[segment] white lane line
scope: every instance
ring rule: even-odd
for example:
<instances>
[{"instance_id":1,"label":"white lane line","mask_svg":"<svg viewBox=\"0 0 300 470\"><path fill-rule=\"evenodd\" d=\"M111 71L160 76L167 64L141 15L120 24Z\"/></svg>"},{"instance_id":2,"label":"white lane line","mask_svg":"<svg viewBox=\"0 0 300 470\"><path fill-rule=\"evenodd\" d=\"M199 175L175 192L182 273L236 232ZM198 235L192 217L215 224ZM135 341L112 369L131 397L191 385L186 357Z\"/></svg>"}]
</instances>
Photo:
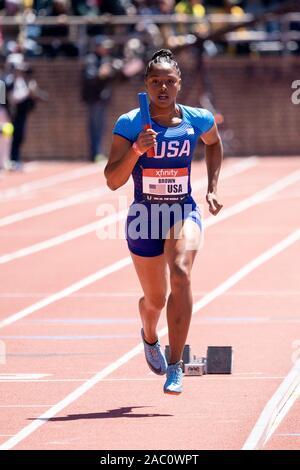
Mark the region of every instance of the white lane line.
<instances>
[{"instance_id":1,"label":"white lane line","mask_svg":"<svg viewBox=\"0 0 300 470\"><path fill-rule=\"evenodd\" d=\"M254 290L248 291L244 291L234 291L228 292L223 295L230 296L245 297L249 296L251 297L255 296L262 297L271 297L278 296L276 297L289 296L300 296L300 290L284 290L280 291L272 290L262 290L258 291ZM70 297L75 298L103 298L131 297L135 299L136 297L140 296L142 291L134 291L128 292L124 291L104 292L99 291L95 292L80 292L70 295ZM16 298L31 298L44 297L52 294L49 292L0 292L0 298L7 298L11 299ZM202 296L208 293L208 291L198 291L193 291L193 296Z\"/></svg>"},{"instance_id":2,"label":"white lane line","mask_svg":"<svg viewBox=\"0 0 300 470\"><path fill-rule=\"evenodd\" d=\"M36 161L31 161L33 162L28 162L24 164L24 172L26 173L30 173L39 170L41 167L41 163Z\"/></svg>"},{"instance_id":3,"label":"white lane line","mask_svg":"<svg viewBox=\"0 0 300 470\"><path fill-rule=\"evenodd\" d=\"M10 262L16 259L36 253L43 250L51 248L65 242L70 241L99 229L102 227L101 223L104 223L103 227L125 219L127 215L127 210L115 213L105 218L105 221L100 221L94 222L49 239L4 255L0 256L0 264ZM34 215L40 215L44 213L44 208L51 212L51 205L57 206L57 202L45 205L49 207L42 206L10 216L0 220L0 226L23 220ZM253 158L249 158L230 167L225 169L221 179L223 180L241 173L257 165L257 159ZM207 181L206 178L202 178L194 182L194 187L197 191L205 186ZM73 198L78 203L82 202L82 192L81 195L72 196L71 201L73 206ZM65 203L66 199L62 199L60 202L61 206L56 208L66 207ZM109 190L105 188L104 194Z\"/></svg>"},{"instance_id":4,"label":"white lane line","mask_svg":"<svg viewBox=\"0 0 300 470\"><path fill-rule=\"evenodd\" d=\"M41 308L65 297L88 285L95 280L101 279L101 278L110 273L110 266L109 266L80 281L59 292L48 297L24 309L19 312L8 317L0 322L0 328L12 323L33 313ZM244 205L243 201L232 207L240 206L234 210L231 208L224 210L226 216L218 217L215 221L211 219L215 219L212 215L206 222L206 226L211 226L240 212L256 204L260 201L256 194L255 198L255 202L251 203L247 197L248 203ZM265 198L274 190L274 186L281 189L287 185L290 181L294 182L295 178L295 172L282 179L271 186L271 189L268 190L269 187L262 191ZM126 266L131 263L131 258L127 257L120 261L124 263L121 267ZM296 171L298 179L300 176L300 171ZM108 273L103 275L103 272ZM115 264L111 265L115 267Z\"/></svg>"},{"instance_id":5,"label":"white lane line","mask_svg":"<svg viewBox=\"0 0 300 470\"><path fill-rule=\"evenodd\" d=\"M15 379L17 380L9 379L0 379L0 383L21 383L32 383L57 382L85 382L86 379L39 379L30 379L23 378L25 379ZM45 405L47 407L52 406L54 405Z\"/></svg>"},{"instance_id":6,"label":"white lane line","mask_svg":"<svg viewBox=\"0 0 300 470\"><path fill-rule=\"evenodd\" d=\"M257 450L262 449L292 407L295 402L300 396L300 358L292 368L279 387L264 408L245 443L242 448L242 450Z\"/></svg>"},{"instance_id":7,"label":"white lane line","mask_svg":"<svg viewBox=\"0 0 300 470\"><path fill-rule=\"evenodd\" d=\"M127 210L124 210L93 223L77 228L66 233L10 253L0 256L0 264L8 263L16 259L24 257L58 245L65 242L73 240L79 237L90 233L103 227L113 224L126 218ZM249 197L230 207L223 210L218 216L218 218L211 216L204 220L204 226L207 227L212 226L260 203L272 195L284 189L300 180L300 171L298 170L290 174L260 191L254 195ZM205 184L206 180L202 179L197 182L202 186ZM232 176L227 173L227 177Z\"/></svg>"},{"instance_id":8,"label":"white lane line","mask_svg":"<svg viewBox=\"0 0 300 470\"><path fill-rule=\"evenodd\" d=\"M35 405L33 404L23 404L21 405L0 405L0 408L29 408L46 407L50 407L54 405L44 404L46 405L40 404Z\"/></svg>"},{"instance_id":9,"label":"white lane line","mask_svg":"<svg viewBox=\"0 0 300 470\"><path fill-rule=\"evenodd\" d=\"M257 166L259 162L259 159L255 157L248 157L221 170L220 176L220 182L230 177L237 175ZM205 177L196 181L192 181L193 194L197 191L203 188L207 183L207 178Z\"/></svg>"},{"instance_id":10,"label":"white lane line","mask_svg":"<svg viewBox=\"0 0 300 470\"><path fill-rule=\"evenodd\" d=\"M29 209L13 214L7 216L0 219L0 227L6 226L18 222L37 216L41 215L77 204L96 198L104 194L110 194L111 192L105 184L102 187L87 191L61 199ZM231 166L225 168L223 172L223 177L221 174L221 179L224 179L233 176L249 169L257 165L259 159L252 157ZM199 180L195 181L195 191L203 187L207 181L204 177Z\"/></svg>"},{"instance_id":11,"label":"white lane line","mask_svg":"<svg viewBox=\"0 0 300 470\"><path fill-rule=\"evenodd\" d=\"M42 335L1 335L1 340L6 340L10 339L17 340L42 341L78 341L85 340L83 341L90 340L104 340L119 339L119 340L131 338L135 338L138 336L135 334L109 334L105 335L103 334L101 335ZM1 373L0 378L1 380Z\"/></svg>"},{"instance_id":12,"label":"white lane line","mask_svg":"<svg viewBox=\"0 0 300 470\"><path fill-rule=\"evenodd\" d=\"M125 292L127 291L121 292L114 292L110 293L106 292L82 292L84 293L79 292L70 296L70 297L75 298L90 298L97 297L95 298L106 297L122 297L120 298L129 297L136 297L141 294L141 291L131 292ZM0 293L0 298L28 298L43 297L47 296L51 294L50 292L8 292L4 293ZM206 293L206 291L197 292L193 295L202 295ZM300 292L297 291L299 296ZM271 293L268 295L272 295Z\"/></svg>"},{"instance_id":13,"label":"white lane line","mask_svg":"<svg viewBox=\"0 0 300 470\"><path fill-rule=\"evenodd\" d=\"M281 376L272 376L256 377L250 376L252 377L240 377L232 375L228 376L213 376L207 375L201 376L201 380L206 381L217 381L247 380L281 380L284 378ZM153 375L153 377L145 378L115 378L103 379L102 382L120 382L135 381L139 381L156 380L161 382L161 378L155 377L153 373L148 373ZM194 377L190 376L185 376L185 381L188 380L195 381Z\"/></svg>"},{"instance_id":14,"label":"white lane line","mask_svg":"<svg viewBox=\"0 0 300 470\"><path fill-rule=\"evenodd\" d=\"M66 172L57 174L17 186L12 188L7 189L0 192L0 202L3 202L12 198L23 195L29 192L47 188L64 182L68 182L83 177L98 173L104 166L106 162L101 162L100 164L94 165L89 165L71 170Z\"/></svg>"},{"instance_id":15,"label":"white lane line","mask_svg":"<svg viewBox=\"0 0 300 470\"><path fill-rule=\"evenodd\" d=\"M235 274L231 276L223 283L200 300L194 304L193 313L197 312L199 310L205 306L217 297L222 294L236 284L239 280L243 278L260 266L290 246L295 243L300 239L300 228L299 228L287 237L280 242L276 244L270 249L266 251L239 270Z\"/></svg>"},{"instance_id":16,"label":"white lane line","mask_svg":"<svg viewBox=\"0 0 300 470\"><path fill-rule=\"evenodd\" d=\"M194 324L222 324L226 325L231 324L243 324L243 325L259 323L278 324L284 324L299 323L300 319L299 316L291 317L278 317L274 318L270 317L259 317L247 316L243 317L239 316L234 317L224 317L203 316L194 320ZM132 324L139 323L139 319L137 317L121 318L116 317L102 318L61 318L41 319L35 319L31 320L27 319L26 326L36 324L34 325L57 324L72 325L76 324L87 325L113 325ZM34 335L30 336L26 335L11 336L1 335L1 340L12 339L25 339L32 340L47 339L51 340L66 339L99 339L109 339L113 336L106 335L90 336L49 336L40 336ZM133 336L125 335L129 338ZM122 338L126 337L123 334ZM142 295L140 292L139 297Z\"/></svg>"},{"instance_id":17,"label":"white lane line","mask_svg":"<svg viewBox=\"0 0 300 470\"><path fill-rule=\"evenodd\" d=\"M12 261L16 259L31 255L38 252L57 246L63 243L67 242L96 231L125 219L128 211L124 210L115 214L110 215L100 220L86 225L70 231L63 234L27 247L18 250L14 252L5 254L0 256L0 264L4 264Z\"/></svg>"},{"instance_id":18,"label":"white lane line","mask_svg":"<svg viewBox=\"0 0 300 470\"><path fill-rule=\"evenodd\" d=\"M0 219L0 227L8 226L14 223L20 222L34 217L47 214L55 211L76 205L84 203L91 200L96 199L105 194L109 194L110 190L105 186L101 186L103 187L96 188L63 198L29 209L4 217Z\"/></svg>"},{"instance_id":19,"label":"white lane line","mask_svg":"<svg viewBox=\"0 0 300 470\"><path fill-rule=\"evenodd\" d=\"M205 222L205 226L210 226L214 225L219 222L239 213L247 209L256 205L262 201L267 199L276 193L299 181L300 179L300 170L291 173L283 178L268 186L264 189L236 204L228 208L222 209L217 218L215 217L211 217Z\"/></svg>"},{"instance_id":20,"label":"white lane line","mask_svg":"<svg viewBox=\"0 0 300 470\"><path fill-rule=\"evenodd\" d=\"M245 381L254 380L277 380L281 380L285 377L279 376L253 377L240 377L232 375L228 376L217 376L215 377L206 375L200 378L204 381L226 381L241 380ZM17 380L9 379L11 380L0 379L0 383L39 383L43 383L80 382L82 383L89 379L83 378L64 378L62 379L23 379ZM157 377L157 379L152 373L153 377L135 378L116 378L104 379L100 382L117 382L140 381L138 382L147 381L160 381L161 383L161 378ZM192 377L186 376L184 380L196 380ZM39 405L45 407L50 407L55 405ZM3 407L7 407L4 404ZM22 408L22 405L18 406ZM34 405L31 406L34 407Z\"/></svg>"},{"instance_id":21,"label":"white lane line","mask_svg":"<svg viewBox=\"0 0 300 470\"><path fill-rule=\"evenodd\" d=\"M29 373L7 373L5 374L0 374L0 382L5 381L15 381L32 380L36 380L49 376L53 375L51 374Z\"/></svg>"},{"instance_id":22,"label":"white lane line","mask_svg":"<svg viewBox=\"0 0 300 470\"><path fill-rule=\"evenodd\" d=\"M85 287L122 268L131 264L131 258L132 257L128 256L88 276L81 280L58 292L48 297L43 299L32 305L22 310L17 313L10 316L0 322L0 328L2 328L23 318L39 310L44 307L64 298L68 296L74 292Z\"/></svg>"},{"instance_id":23,"label":"white lane line","mask_svg":"<svg viewBox=\"0 0 300 470\"><path fill-rule=\"evenodd\" d=\"M78 399L98 383L118 369L123 365L127 363L133 358L143 351L143 344L139 343L133 348L118 359L97 373L55 405L50 408L36 419L26 426L10 439L0 445L0 450L6 450L11 449L29 436L58 413ZM300 239L300 228L287 237L264 252L245 266L208 294L201 301L194 304L193 315L209 303L222 294L245 277L251 272L293 244ZM159 337L167 335L167 327L163 327L158 333Z\"/></svg>"},{"instance_id":24,"label":"white lane line","mask_svg":"<svg viewBox=\"0 0 300 470\"><path fill-rule=\"evenodd\" d=\"M78 204L97 198L104 194L108 194L111 192L105 184L104 186L72 195L62 199L35 207L3 217L0 221L0 227L5 227L12 224L41 215ZM224 179L236 175L253 167L258 164L258 159L254 157L246 159L231 166L227 167L223 170L223 175L220 176ZM202 178L194 182L196 191L204 185L205 185L206 178ZM94 172L96 170L92 167Z\"/></svg>"}]
</instances>

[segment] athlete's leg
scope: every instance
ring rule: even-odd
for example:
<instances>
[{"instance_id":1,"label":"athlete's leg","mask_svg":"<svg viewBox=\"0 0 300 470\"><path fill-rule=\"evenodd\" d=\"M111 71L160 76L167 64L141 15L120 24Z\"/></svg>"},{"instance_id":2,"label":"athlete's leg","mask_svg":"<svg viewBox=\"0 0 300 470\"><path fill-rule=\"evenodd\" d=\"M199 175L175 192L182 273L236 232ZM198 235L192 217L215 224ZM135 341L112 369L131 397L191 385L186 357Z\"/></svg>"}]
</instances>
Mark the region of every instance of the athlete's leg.
<instances>
[{"instance_id":1,"label":"athlete's leg","mask_svg":"<svg viewBox=\"0 0 300 470\"><path fill-rule=\"evenodd\" d=\"M165 255L170 271L170 282L171 292L168 299L167 306L167 317L169 334L170 354L169 363L174 364L181 360L185 343L189 328L191 317L193 304L191 286L191 271L194 260L201 241L201 231L199 225L192 220L187 218L179 232L179 237L175 238L174 234L176 226L171 230L171 238L165 240Z\"/></svg>"},{"instance_id":2,"label":"athlete's leg","mask_svg":"<svg viewBox=\"0 0 300 470\"><path fill-rule=\"evenodd\" d=\"M166 302L167 286L167 274L165 257L162 255L151 257L145 257L136 255L132 253L131 254L133 261L144 295L139 301L139 309L143 326L144 337L148 343L153 343L158 340L157 336L156 329L160 314Z\"/></svg>"}]
</instances>

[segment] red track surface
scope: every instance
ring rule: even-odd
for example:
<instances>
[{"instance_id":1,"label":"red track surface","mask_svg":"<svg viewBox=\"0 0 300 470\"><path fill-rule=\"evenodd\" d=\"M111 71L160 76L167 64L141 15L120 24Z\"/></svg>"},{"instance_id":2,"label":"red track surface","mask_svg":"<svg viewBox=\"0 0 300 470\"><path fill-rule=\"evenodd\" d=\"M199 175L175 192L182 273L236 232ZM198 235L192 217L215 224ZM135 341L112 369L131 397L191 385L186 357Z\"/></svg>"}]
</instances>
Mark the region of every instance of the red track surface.
<instances>
[{"instance_id":1,"label":"red track surface","mask_svg":"<svg viewBox=\"0 0 300 470\"><path fill-rule=\"evenodd\" d=\"M207 345L232 345L234 349L234 373L230 376L184 377L184 393L179 397L165 396L162 391L164 379L149 372L141 352L84 393L12 447L16 449L241 449L266 404L293 366L292 359L295 341L300 342L299 327L299 276L300 252L298 241L264 263L202 309L193 316L188 342L197 355L205 355ZM0 338L6 348L6 363L0 365L1 408L0 445L6 442L94 375L117 360L140 342L140 322L137 310L137 303L141 290L131 264L2 328ZM299 228L300 179L269 198L206 229L204 246L197 257L193 273L194 302L196 302L248 263ZM99 240L94 231L80 237L0 265L0 307L2 320L128 256L125 240ZM118 209L117 197L121 194L131 195L131 185L116 192L108 192L76 204L22 220L0 227L1 235L0 257L95 221L100 203L109 203ZM219 190L225 209L254 194L299 169L300 158L264 158L250 169L219 182ZM106 185L100 167L98 173L16 195L0 202L0 223L4 217ZM299 405L297 401L266 443L268 449L298 449L300 444ZM71 171L84 165L39 164L29 172L5 175L0 181L0 192L53 175ZM193 163L193 180L206 176L204 164ZM234 166L238 160L227 159L223 170ZM47 374L26 379L16 374ZM204 201L205 189L202 189L196 199ZM164 312L159 327L166 324ZM167 337L162 337L162 343L167 344Z\"/></svg>"}]
</instances>

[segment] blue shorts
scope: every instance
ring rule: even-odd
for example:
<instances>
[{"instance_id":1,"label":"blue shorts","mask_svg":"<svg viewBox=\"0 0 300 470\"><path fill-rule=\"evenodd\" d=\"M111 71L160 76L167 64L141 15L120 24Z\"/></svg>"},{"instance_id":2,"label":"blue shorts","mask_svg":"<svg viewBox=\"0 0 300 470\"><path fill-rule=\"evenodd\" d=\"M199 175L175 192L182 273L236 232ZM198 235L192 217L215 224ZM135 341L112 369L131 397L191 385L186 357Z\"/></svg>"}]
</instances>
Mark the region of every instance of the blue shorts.
<instances>
[{"instance_id":1,"label":"blue shorts","mask_svg":"<svg viewBox=\"0 0 300 470\"><path fill-rule=\"evenodd\" d=\"M164 253L164 246L169 230L179 221L183 222L188 219L194 221L202 232L202 222L200 210L195 201L191 197L183 203L171 204L173 205L163 204L150 204L143 202L139 203L135 202L130 206L126 223L126 237L129 250L134 254L139 256L148 257L158 256Z\"/></svg>"}]
</instances>

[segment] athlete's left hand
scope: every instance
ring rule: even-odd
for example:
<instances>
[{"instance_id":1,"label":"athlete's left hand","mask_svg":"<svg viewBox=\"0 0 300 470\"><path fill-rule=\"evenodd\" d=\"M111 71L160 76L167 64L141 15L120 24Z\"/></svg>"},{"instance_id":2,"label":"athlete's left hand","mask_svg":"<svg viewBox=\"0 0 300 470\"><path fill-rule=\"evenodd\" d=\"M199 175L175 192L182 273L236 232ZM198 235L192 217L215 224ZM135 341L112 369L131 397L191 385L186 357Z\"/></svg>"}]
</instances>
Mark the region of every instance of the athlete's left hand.
<instances>
[{"instance_id":1,"label":"athlete's left hand","mask_svg":"<svg viewBox=\"0 0 300 470\"><path fill-rule=\"evenodd\" d=\"M217 194L214 192L208 192L206 196L206 200L209 206L209 210L211 214L216 215L218 214L221 209L222 209L223 205L219 203Z\"/></svg>"}]
</instances>

